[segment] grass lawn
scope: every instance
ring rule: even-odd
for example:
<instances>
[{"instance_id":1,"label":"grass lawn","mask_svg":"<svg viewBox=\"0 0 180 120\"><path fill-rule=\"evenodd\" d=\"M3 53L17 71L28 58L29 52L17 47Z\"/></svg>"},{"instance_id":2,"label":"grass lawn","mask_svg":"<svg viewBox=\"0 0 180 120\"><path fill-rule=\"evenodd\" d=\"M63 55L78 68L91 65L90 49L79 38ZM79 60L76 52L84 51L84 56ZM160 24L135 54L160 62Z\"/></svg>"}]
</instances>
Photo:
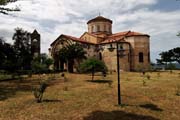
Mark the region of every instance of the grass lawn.
<instances>
[{"instance_id":1,"label":"grass lawn","mask_svg":"<svg viewBox=\"0 0 180 120\"><path fill-rule=\"evenodd\" d=\"M42 103L36 103L32 91L32 87L37 86L40 80L47 79L47 75L42 76L34 75L30 78L25 78L22 80L0 81L0 120L180 120L180 96L176 95L177 90L180 85L180 71L174 71L172 73L168 72L161 72L160 74L156 72L148 73L144 76L140 73L126 72L122 72L121 77L121 87L122 99L123 107L117 106L117 78L115 73L108 75L104 78L101 76L95 76L95 81L91 83L91 76L82 74L65 74L69 81L64 82L60 75L61 74L56 74L56 80L51 81L49 86L44 94ZM146 76L147 74L151 77L149 81Z\"/></svg>"}]
</instances>

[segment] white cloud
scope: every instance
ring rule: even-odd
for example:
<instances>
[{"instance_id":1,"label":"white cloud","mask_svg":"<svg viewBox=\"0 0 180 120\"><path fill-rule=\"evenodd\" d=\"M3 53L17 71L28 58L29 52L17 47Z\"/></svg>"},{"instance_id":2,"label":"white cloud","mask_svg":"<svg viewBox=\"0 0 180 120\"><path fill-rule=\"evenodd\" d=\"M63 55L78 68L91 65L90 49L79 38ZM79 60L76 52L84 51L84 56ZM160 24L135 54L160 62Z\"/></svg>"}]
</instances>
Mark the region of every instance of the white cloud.
<instances>
[{"instance_id":1,"label":"white cloud","mask_svg":"<svg viewBox=\"0 0 180 120\"><path fill-rule=\"evenodd\" d=\"M15 7L16 5L21 8L21 12L13 12L11 16L8 16L0 14L0 35L6 37L6 39L10 39L10 35L16 27L21 27L31 32L36 29L40 32L42 39L42 52L47 52L51 42L57 38L61 34L67 34L76 36L80 36L83 32L87 30L86 22L91 18L97 16L99 12L104 16L109 18L113 20L113 31L117 32L125 30L132 30L147 33L151 36L151 49L153 53L172 48L180 45L179 39L175 35L180 27L179 21L180 21L180 10L168 12L164 12L160 10L150 10L149 6L150 7L157 4L158 0L102 0L65 0L22 0L15 3L9 4L8 7Z\"/></svg>"}]
</instances>

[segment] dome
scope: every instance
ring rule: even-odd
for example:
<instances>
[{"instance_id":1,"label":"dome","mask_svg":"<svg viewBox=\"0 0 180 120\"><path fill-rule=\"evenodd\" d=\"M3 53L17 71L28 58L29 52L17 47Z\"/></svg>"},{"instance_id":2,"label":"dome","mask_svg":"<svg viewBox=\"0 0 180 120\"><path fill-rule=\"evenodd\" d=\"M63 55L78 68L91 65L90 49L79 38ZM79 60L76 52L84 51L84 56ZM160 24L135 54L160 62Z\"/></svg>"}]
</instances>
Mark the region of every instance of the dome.
<instances>
[{"instance_id":1,"label":"dome","mask_svg":"<svg viewBox=\"0 0 180 120\"><path fill-rule=\"evenodd\" d=\"M112 20L109 19L102 16L98 16L88 21L87 24L94 22L110 22L112 25Z\"/></svg>"}]
</instances>

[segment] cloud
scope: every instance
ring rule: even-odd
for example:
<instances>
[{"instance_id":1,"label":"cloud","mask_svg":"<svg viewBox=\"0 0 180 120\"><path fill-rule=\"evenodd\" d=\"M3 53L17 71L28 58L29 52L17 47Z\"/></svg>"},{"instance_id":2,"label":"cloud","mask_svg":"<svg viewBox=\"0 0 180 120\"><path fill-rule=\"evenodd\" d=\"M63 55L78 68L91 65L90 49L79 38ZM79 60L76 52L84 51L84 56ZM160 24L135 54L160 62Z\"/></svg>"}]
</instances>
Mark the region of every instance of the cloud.
<instances>
[{"instance_id":1,"label":"cloud","mask_svg":"<svg viewBox=\"0 0 180 120\"><path fill-rule=\"evenodd\" d=\"M151 36L151 50L154 55L152 56L156 56L161 51L166 50L180 45L179 39L175 36L180 27L179 20L180 22L180 10L166 11L162 11L161 8L152 10L151 8L159 3L159 0L102 0L104 1L98 0L60 0L21 0L17 2L9 4L7 7L13 7L17 6L21 8L21 12L14 12L9 16L0 14L0 35L1 35L10 41L11 35L16 27L21 27L31 32L36 28L41 35L41 41L42 45L41 50L43 52L47 52L50 45L60 34L67 34L79 37L83 32L87 31L87 27L86 22L90 19L96 16L100 13L104 16L109 18L113 20L113 31L116 32L131 30L146 33Z\"/></svg>"}]
</instances>

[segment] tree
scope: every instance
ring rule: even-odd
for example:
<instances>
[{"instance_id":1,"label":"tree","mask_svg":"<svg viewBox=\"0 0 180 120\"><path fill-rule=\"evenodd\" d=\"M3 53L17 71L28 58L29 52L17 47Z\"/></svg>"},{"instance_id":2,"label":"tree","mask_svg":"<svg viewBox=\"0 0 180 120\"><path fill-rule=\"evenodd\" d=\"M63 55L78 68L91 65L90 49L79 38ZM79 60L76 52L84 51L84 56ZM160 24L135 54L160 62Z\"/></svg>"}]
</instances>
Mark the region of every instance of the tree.
<instances>
[{"instance_id":1,"label":"tree","mask_svg":"<svg viewBox=\"0 0 180 120\"><path fill-rule=\"evenodd\" d=\"M45 54L41 54L40 57L34 58L32 61L31 67L32 67L33 72L38 73L45 72L49 71L50 64L51 66L53 64L53 60L51 58L47 58L49 57Z\"/></svg>"},{"instance_id":2,"label":"tree","mask_svg":"<svg viewBox=\"0 0 180 120\"><path fill-rule=\"evenodd\" d=\"M166 64L166 66L168 62L172 62L173 60L172 59L173 55L172 52L166 51L164 52L163 52L159 54L161 57L160 59L157 59L157 63L162 64Z\"/></svg>"},{"instance_id":3,"label":"tree","mask_svg":"<svg viewBox=\"0 0 180 120\"><path fill-rule=\"evenodd\" d=\"M18 7L14 8L7 8L3 6L5 6L9 3L19 1L17 0L0 0L0 5L4 7L0 7L0 13L8 15L9 12L16 11L20 11L20 9Z\"/></svg>"},{"instance_id":4,"label":"tree","mask_svg":"<svg viewBox=\"0 0 180 120\"><path fill-rule=\"evenodd\" d=\"M30 33L26 31L21 28L17 28L16 27L15 32L13 36L14 44L13 44L15 52L16 52L16 55L17 63L16 63L19 67L19 69L26 70L30 69L32 59L31 50L30 37Z\"/></svg>"},{"instance_id":5,"label":"tree","mask_svg":"<svg viewBox=\"0 0 180 120\"><path fill-rule=\"evenodd\" d=\"M79 65L81 60L86 58L85 55L86 53L83 48L80 44L76 43L77 44L72 44L65 46L64 47L60 49L59 54L59 56L60 60L66 62L68 65L68 70L69 72L73 72L73 68L75 61L76 61Z\"/></svg>"},{"instance_id":6,"label":"tree","mask_svg":"<svg viewBox=\"0 0 180 120\"><path fill-rule=\"evenodd\" d=\"M7 44L3 38L0 38L0 69L6 70L12 72L16 69L16 64L13 63L16 63L16 58L14 49L12 45L8 43Z\"/></svg>"},{"instance_id":7,"label":"tree","mask_svg":"<svg viewBox=\"0 0 180 120\"><path fill-rule=\"evenodd\" d=\"M163 52L159 54L161 57L160 59L157 59L157 62L160 64L166 64L167 66L167 63L176 62L180 64L180 47L176 47L176 48L171 49L167 51Z\"/></svg>"},{"instance_id":8,"label":"tree","mask_svg":"<svg viewBox=\"0 0 180 120\"><path fill-rule=\"evenodd\" d=\"M173 60L179 63L180 65L180 47L176 47L178 48L175 48L171 50L173 54Z\"/></svg>"},{"instance_id":9,"label":"tree","mask_svg":"<svg viewBox=\"0 0 180 120\"><path fill-rule=\"evenodd\" d=\"M180 32L178 32L177 36L180 37Z\"/></svg>"},{"instance_id":10,"label":"tree","mask_svg":"<svg viewBox=\"0 0 180 120\"><path fill-rule=\"evenodd\" d=\"M80 65L80 72L85 73L91 73L92 75L92 80L94 80L94 76L95 72L107 72L107 68L104 62L99 60L95 58L90 58L86 60L81 64Z\"/></svg>"}]
</instances>

